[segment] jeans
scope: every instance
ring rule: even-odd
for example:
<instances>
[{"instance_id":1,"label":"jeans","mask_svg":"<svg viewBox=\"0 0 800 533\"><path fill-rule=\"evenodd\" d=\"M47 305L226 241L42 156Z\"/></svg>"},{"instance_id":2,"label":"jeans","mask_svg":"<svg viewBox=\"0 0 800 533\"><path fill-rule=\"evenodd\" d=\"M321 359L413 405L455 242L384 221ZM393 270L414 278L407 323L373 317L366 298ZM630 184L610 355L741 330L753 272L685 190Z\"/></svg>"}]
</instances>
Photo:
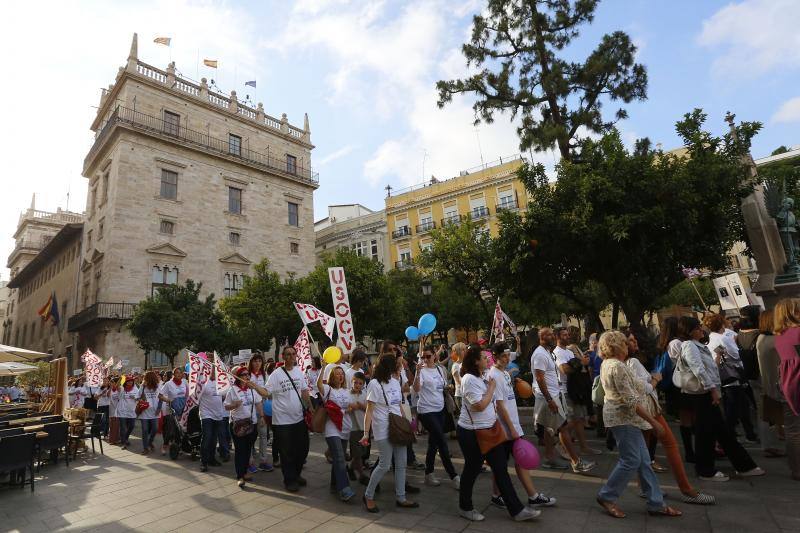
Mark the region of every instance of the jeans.
<instances>
[{"instance_id":1,"label":"jeans","mask_svg":"<svg viewBox=\"0 0 800 533\"><path fill-rule=\"evenodd\" d=\"M135 427L135 418L119 418L120 434L120 442L124 445L129 445L129 438Z\"/></svg>"},{"instance_id":2,"label":"jeans","mask_svg":"<svg viewBox=\"0 0 800 533\"><path fill-rule=\"evenodd\" d=\"M745 434L746 438L750 440L756 440L757 434L753 425L750 413L750 403L745 386L731 386L722 388L723 401L726 423L731 433L735 435L737 425L741 421Z\"/></svg>"},{"instance_id":3,"label":"jeans","mask_svg":"<svg viewBox=\"0 0 800 533\"><path fill-rule=\"evenodd\" d=\"M253 446L252 460L260 464L269 463L267 451L269 436L269 429L267 424L262 417L260 417L257 426L257 436L258 446Z\"/></svg>"},{"instance_id":4,"label":"jeans","mask_svg":"<svg viewBox=\"0 0 800 533\"><path fill-rule=\"evenodd\" d=\"M633 476L638 473L641 486L647 500L647 509L655 511L664 508L663 494L658 483L656 476L651 467L649 454L641 429L631 425L623 425L609 428L613 433L616 440L619 452L619 459L604 485L598 493L598 499L607 502L616 502L619 498Z\"/></svg>"},{"instance_id":5,"label":"jeans","mask_svg":"<svg viewBox=\"0 0 800 533\"><path fill-rule=\"evenodd\" d=\"M207 418L201 420L201 464L208 465L215 460L215 447L218 441L222 438L223 432L223 421Z\"/></svg>"},{"instance_id":6,"label":"jeans","mask_svg":"<svg viewBox=\"0 0 800 533\"><path fill-rule=\"evenodd\" d=\"M335 437L325 437L332 459L331 474L331 486L335 486L340 493L345 489L350 487L349 480L346 469L346 463L344 451L345 440L337 436Z\"/></svg>"},{"instance_id":7,"label":"jeans","mask_svg":"<svg viewBox=\"0 0 800 533\"><path fill-rule=\"evenodd\" d=\"M524 507L516 493L507 469L507 447L503 444L499 445L492 449L484 456L480 450L475 430L467 429L457 425L457 436L464 458L464 468L461 475L459 494L459 506L461 510L468 511L473 510L472 494L474 485L481 470L484 459L488 462L501 495L506 504L506 508L511 516L515 516L522 511Z\"/></svg>"},{"instance_id":8,"label":"jeans","mask_svg":"<svg viewBox=\"0 0 800 533\"><path fill-rule=\"evenodd\" d=\"M107 437L109 432L109 405L105 405L98 407L98 411L104 414L103 420L101 426L101 434Z\"/></svg>"},{"instance_id":9,"label":"jeans","mask_svg":"<svg viewBox=\"0 0 800 533\"><path fill-rule=\"evenodd\" d=\"M142 435L142 439L143 449L146 450L152 447L155 436L157 432L157 419L141 419Z\"/></svg>"},{"instance_id":10,"label":"jeans","mask_svg":"<svg viewBox=\"0 0 800 533\"><path fill-rule=\"evenodd\" d=\"M445 470L451 479L457 475L452 463L446 438L443 431L445 411L443 410L439 412L425 413L419 414L419 418L423 426L428 432L428 445L426 457L426 463L425 474L433 473L436 454L438 452Z\"/></svg>"},{"instance_id":11,"label":"jeans","mask_svg":"<svg viewBox=\"0 0 800 533\"><path fill-rule=\"evenodd\" d=\"M396 501L403 502L406 500L405 491L406 469L407 447L402 445L398 446L393 445L388 439L374 441L379 450L379 458L378 463L372 472L369 483L365 492L365 497L370 500L374 499L374 495L376 488L384 476L390 469L393 461L395 466L394 473Z\"/></svg>"},{"instance_id":12,"label":"jeans","mask_svg":"<svg viewBox=\"0 0 800 533\"><path fill-rule=\"evenodd\" d=\"M297 482L308 454L309 448L309 437L308 428L303 420L297 423L288 425L273 425L273 429L276 437L284 483L285 484Z\"/></svg>"},{"instance_id":13,"label":"jeans","mask_svg":"<svg viewBox=\"0 0 800 533\"><path fill-rule=\"evenodd\" d=\"M792 477L800 481L800 416L794 414L788 403L784 403L783 407L786 451Z\"/></svg>"},{"instance_id":14,"label":"jeans","mask_svg":"<svg viewBox=\"0 0 800 533\"><path fill-rule=\"evenodd\" d=\"M748 453L737 440L724 420L719 406L713 405L710 393L694 395L686 395L691 403L694 412L695 454L695 467L697 475L707 477L713 476L716 472L714 446L717 441L736 470L742 472L751 470L757 466Z\"/></svg>"},{"instance_id":15,"label":"jeans","mask_svg":"<svg viewBox=\"0 0 800 533\"><path fill-rule=\"evenodd\" d=\"M234 459L235 470L237 479L242 479L247 472L252 448L258 435L254 428L251 432L244 436L239 437L232 433L235 454Z\"/></svg>"},{"instance_id":16,"label":"jeans","mask_svg":"<svg viewBox=\"0 0 800 533\"><path fill-rule=\"evenodd\" d=\"M225 416L222 420L222 426L218 438L219 454L224 457L229 457L232 442L232 438L230 428L230 418Z\"/></svg>"}]
</instances>

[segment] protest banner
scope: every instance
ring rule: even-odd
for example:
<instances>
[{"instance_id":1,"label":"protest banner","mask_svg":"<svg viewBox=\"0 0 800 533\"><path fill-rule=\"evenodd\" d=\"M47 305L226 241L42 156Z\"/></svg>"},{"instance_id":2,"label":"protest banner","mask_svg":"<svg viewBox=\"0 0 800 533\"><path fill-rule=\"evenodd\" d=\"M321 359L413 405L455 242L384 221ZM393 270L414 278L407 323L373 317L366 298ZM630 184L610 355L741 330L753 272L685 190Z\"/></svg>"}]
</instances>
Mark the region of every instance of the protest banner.
<instances>
[{"instance_id":1,"label":"protest banner","mask_svg":"<svg viewBox=\"0 0 800 533\"><path fill-rule=\"evenodd\" d=\"M227 392L228 388L232 385L233 379L227 367L215 351L214 354L214 363L216 371L216 384L217 392L220 396L224 396Z\"/></svg>"},{"instance_id":2,"label":"protest banner","mask_svg":"<svg viewBox=\"0 0 800 533\"><path fill-rule=\"evenodd\" d=\"M301 318L305 326L318 321L320 325L329 339L333 340L333 334L336 324L335 318L321 311L313 305L294 302L294 305Z\"/></svg>"},{"instance_id":3,"label":"protest banner","mask_svg":"<svg viewBox=\"0 0 800 533\"><path fill-rule=\"evenodd\" d=\"M332 267L328 269L328 277L331 283L331 296L333 299L333 313L336 318L336 330L339 334L335 344L346 354L352 353L355 348L356 342L356 334L353 328L353 315L350 308L350 299L347 294L347 280L345 279L343 267Z\"/></svg>"},{"instance_id":4,"label":"protest banner","mask_svg":"<svg viewBox=\"0 0 800 533\"><path fill-rule=\"evenodd\" d=\"M294 345L297 357L297 364L301 371L305 372L309 368L312 366L312 359L310 347L310 338L306 327L304 326Z\"/></svg>"}]
</instances>

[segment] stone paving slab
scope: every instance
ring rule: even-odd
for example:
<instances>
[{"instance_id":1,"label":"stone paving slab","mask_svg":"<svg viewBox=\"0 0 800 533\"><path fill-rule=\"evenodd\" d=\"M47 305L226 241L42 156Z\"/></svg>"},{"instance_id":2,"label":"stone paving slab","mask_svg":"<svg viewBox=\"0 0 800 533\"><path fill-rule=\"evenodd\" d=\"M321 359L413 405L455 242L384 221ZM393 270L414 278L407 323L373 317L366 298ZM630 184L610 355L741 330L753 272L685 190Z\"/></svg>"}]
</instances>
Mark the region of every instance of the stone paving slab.
<instances>
[{"instance_id":1,"label":"stone paving slab","mask_svg":"<svg viewBox=\"0 0 800 533\"><path fill-rule=\"evenodd\" d=\"M481 474L475 487L474 504L486 517L485 522L469 523L457 515L458 493L447 484L434 488L424 486L422 471L409 471L409 480L422 488L422 494L410 496L421 504L419 509L399 510L393 504L393 478L387 474L377 499L381 513L368 515L360 502L363 486L355 486L358 496L346 504L329 492L330 468L324 458L325 443L321 435L313 435L310 457L303 473L310 485L297 494L284 491L279 471L255 474L255 481L242 490L235 485L232 462L201 474L199 464L182 455L176 462L160 455L144 456L136 453L140 442L133 438L131 450L105 445L105 455L86 453L66 467L63 462L43 467L36 480L36 490L0 489L0 531L38 532L71 531L123 532L130 531L167 532L255 531L288 532L316 531L324 533L426 531L522 532L531 530L606 533L644 532L659 533L749 532L768 533L800 532L800 483L792 481L784 459L764 459L758 448L749 448L756 461L769 472L766 477L734 480L727 483L702 482L691 476L696 486L717 496L718 505L710 507L690 506L679 501L679 491L669 472L658 476L670 502L685 512L683 518L673 519L648 516L633 484L618 503L629 515L624 521L610 518L596 505L594 496L618 458L607 450L599 459L594 475L582 476L563 471L540 470L533 474L538 489L558 499L558 506L546 509L537 521L519 524L511 521L505 511L490 506L491 475ZM456 441L450 442L457 470L464 464ZM415 446L419 460L424 458L425 438ZM724 459L718 465L725 472L733 470ZM437 476L446 477L437 461ZM594 441L594 447L602 447L602 442Z\"/></svg>"}]
</instances>

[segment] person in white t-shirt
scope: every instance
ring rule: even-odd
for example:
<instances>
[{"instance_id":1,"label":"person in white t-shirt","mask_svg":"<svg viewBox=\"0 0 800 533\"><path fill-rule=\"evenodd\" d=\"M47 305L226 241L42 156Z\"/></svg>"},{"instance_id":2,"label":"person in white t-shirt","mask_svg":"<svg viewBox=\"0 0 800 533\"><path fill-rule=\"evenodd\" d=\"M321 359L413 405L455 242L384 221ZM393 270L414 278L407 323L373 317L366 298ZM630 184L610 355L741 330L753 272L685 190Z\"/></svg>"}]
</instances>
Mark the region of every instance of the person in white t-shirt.
<instances>
[{"instance_id":1,"label":"person in white t-shirt","mask_svg":"<svg viewBox=\"0 0 800 533\"><path fill-rule=\"evenodd\" d=\"M488 373L488 378L494 381L496 385L494 393L495 405L499 419L510 439L506 444L507 456L511 456L515 440L523 437L524 433L520 421L512 379L506 369L510 361L510 351L505 343L499 342L492 347L493 358L495 363ZM556 499L537 491L534 484L529 470L523 468L515 461L515 470L528 495L528 506L552 506L556 504Z\"/></svg>"},{"instance_id":2,"label":"person in white t-shirt","mask_svg":"<svg viewBox=\"0 0 800 533\"><path fill-rule=\"evenodd\" d=\"M562 391L560 375L555 358L551 352L555 346L555 337L552 328L541 328L539 332L539 345L534 351L531 357L531 366L534 376L534 390L535 394L534 413L535 424L544 427L545 447L544 459L542 466L546 468L561 469L566 468L555 456L554 438L557 434L561 443L571 460L572 468L575 473L588 473L596 464L592 462L585 462L577 455L570 436L565 430L567 425L566 404Z\"/></svg>"},{"instance_id":3,"label":"person in white t-shirt","mask_svg":"<svg viewBox=\"0 0 800 533\"><path fill-rule=\"evenodd\" d=\"M129 445L129 437L135 426L136 415L135 410L140 392L139 388L135 386L135 381L133 375L123 376L125 380L120 390L117 391L117 402L116 413L119 420L119 425L120 441L122 449L126 449Z\"/></svg>"},{"instance_id":4,"label":"person in white t-shirt","mask_svg":"<svg viewBox=\"0 0 800 533\"><path fill-rule=\"evenodd\" d=\"M109 427L110 405L111 385L108 377L104 377L101 386L97 395L97 411L103 413L103 420L101 426L101 434L107 439Z\"/></svg>"},{"instance_id":5,"label":"person in white t-shirt","mask_svg":"<svg viewBox=\"0 0 800 533\"><path fill-rule=\"evenodd\" d=\"M446 384L446 371L436 364L435 357L432 347L425 347L422 352L422 360L418 363L413 384L413 389L418 395L417 411L419 419L423 426L428 432L428 443L425 467L425 484L432 486L439 486L440 482L433 473L437 450L454 489L458 490L460 481L452 462L444 431L445 411L444 391Z\"/></svg>"},{"instance_id":6,"label":"person in white t-shirt","mask_svg":"<svg viewBox=\"0 0 800 533\"><path fill-rule=\"evenodd\" d=\"M247 471L253 445L257 436L256 425L257 421L256 404L259 403L253 388L249 387L248 382L250 375L247 367L239 367L234 370L235 381L228 389L225 397L224 406L229 413L232 427L232 437L234 445L234 461L237 484L240 488L244 487L246 481L251 479ZM249 430L238 436L236 426L249 423Z\"/></svg>"},{"instance_id":7,"label":"person in white t-shirt","mask_svg":"<svg viewBox=\"0 0 800 533\"><path fill-rule=\"evenodd\" d=\"M328 384L319 384L320 397L322 404L322 408L326 408L329 402L339 407L334 413L328 408L328 418L325 425L324 434L332 460L331 475L331 490L337 491L341 500L347 502L356 495L349 483L345 453L345 447L348 440L352 425L350 417L350 392L346 386L346 376L343 367L335 366L328 375Z\"/></svg>"},{"instance_id":8,"label":"person in white t-shirt","mask_svg":"<svg viewBox=\"0 0 800 533\"><path fill-rule=\"evenodd\" d=\"M369 484L369 477L365 473L364 464L369 456L368 448L362 447L359 442L363 434L363 428L366 405L366 380L365 375L361 372L357 372L351 377L350 400L349 404L351 423L351 430L349 443L351 456L351 461L348 472L353 478L357 477L359 481L363 486Z\"/></svg>"},{"instance_id":9,"label":"person in white t-shirt","mask_svg":"<svg viewBox=\"0 0 800 533\"><path fill-rule=\"evenodd\" d=\"M312 366L305 370L305 373L311 405L315 408L319 406L318 389L317 384L321 378L322 366L321 360L319 356L312 356Z\"/></svg>"},{"instance_id":10,"label":"person in white t-shirt","mask_svg":"<svg viewBox=\"0 0 800 533\"><path fill-rule=\"evenodd\" d=\"M360 372L362 373L366 372L367 358L365 351L361 348L357 348L351 355L350 367L345 369L348 389L352 388L352 379L355 374Z\"/></svg>"},{"instance_id":11,"label":"person in white t-shirt","mask_svg":"<svg viewBox=\"0 0 800 533\"><path fill-rule=\"evenodd\" d=\"M251 474L258 470L270 472L274 469L270 461L268 454L269 429L263 409L263 402L258 402L256 407L258 416L257 431L258 435L257 440L257 445L253 447L252 456L248 470ZM248 363L248 369L250 373L250 381L254 384L262 388L266 387L267 376L264 359L262 353L255 353L251 357Z\"/></svg>"},{"instance_id":12,"label":"person in white t-shirt","mask_svg":"<svg viewBox=\"0 0 800 533\"><path fill-rule=\"evenodd\" d=\"M109 429L107 437L108 444L116 445L120 444L120 422L117 413L117 406L119 399L118 392L121 388L118 376L113 376L110 380L109 407Z\"/></svg>"},{"instance_id":13,"label":"person in white t-shirt","mask_svg":"<svg viewBox=\"0 0 800 533\"><path fill-rule=\"evenodd\" d=\"M216 370L212 367L210 379L204 383L197 383L198 392L199 414L201 422L201 449L200 472L206 472L209 466L221 466L220 462L216 460L215 451L218 442L223 442L225 435L224 419L226 415L223 402L223 396L217 391L216 376Z\"/></svg>"},{"instance_id":14,"label":"person in white t-shirt","mask_svg":"<svg viewBox=\"0 0 800 533\"><path fill-rule=\"evenodd\" d=\"M309 433L304 418L304 413L310 404L308 383L303 373L296 365L297 359L296 352L293 346L288 346L283 349L282 356L285 364L270 374L265 387L272 398L272 424L277 442L284 484L289 492L296 492L307 483L301 474L309 449Z\"/></svg>"},{"instance_id":15,"label":"person in white t-shirt","mask_svg":"<svg viewBox=\"0 0 800 533\"><path fill-rule=\"evenodd\" d=\"M464 457L464 466L461 478L459 497L459 515L471 521L481 521L485 518L473 507L472 494L477 477L480 473L484 460L489 464L505 508L515 521L527 521L539 515L540 511L522 504L517 496L507 469L507 454L505 442L496 445L484 454L480 448L476 430L492 429L499 422L495 406L494 395L497 384L493 379L483 377L488 367L488 359L480 346L473 344L468 349L462 363L462 396L463 402L457 430L459 443Z\"/></svg>"},{"instance_id":16,"label":"person in white t-shirt","mask_svg":"<svg viewBox=\"0 0 800 533\"><path fill-rule=\"evenodd\" d=\"M140 398L148 403L148 407L137 416L141 422L142 432L143 456L150 453L155 449L153 444L157 430L157 421L159 414L159 395L160 385L157 372L151 370L145 373Z\"/></svg>"}]
</instances>

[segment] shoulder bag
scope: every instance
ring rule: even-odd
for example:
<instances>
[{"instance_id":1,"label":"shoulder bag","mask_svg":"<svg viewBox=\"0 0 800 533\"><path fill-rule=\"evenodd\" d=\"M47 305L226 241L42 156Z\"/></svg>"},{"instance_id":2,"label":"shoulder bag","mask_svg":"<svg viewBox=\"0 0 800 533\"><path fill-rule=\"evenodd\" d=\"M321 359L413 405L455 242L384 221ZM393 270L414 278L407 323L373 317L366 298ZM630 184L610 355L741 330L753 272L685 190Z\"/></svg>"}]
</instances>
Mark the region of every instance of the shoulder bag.
<instances>
[{"instance_id":1,"label":"shoulder bag","mask_svg":"<svg viewBox=\"0 0 800 533\"><path fill-rule=\"evenodd\" d=\"M325 406L330 397L331 389L329 388L328 394L320 407L314 411L312 421L312 431L316 433L324 433L326 423L328 418L328 414L327 410Z\"/></svg>"},{"instance_id":2,"label":"shoulder bag","mask_svg":"<svg viewBox=\"0 0 800 533\"><path fill-rule=\"evenodd\" d=\"M251 410L249 418L233 421L231 430L234 435L238 437L242 437L246 436L251 433L254 429L254 425L252 421L253 408L255 403L252 390L250 390L251 396Z\"/></svg>"},{"instance_id":3,"label":"shoulder bag","mask_svg":"<svg viewBox=\"0 0 800 533\"><path fill-rule=\"evenodd\" d=\"M720 361L718 366L719 370L721 385L729 385L739 383L741 379L741 376L739 368L731 362L726 350L723 347L720 356Z\"/></svg>"},{"instance_id":4,"label":"shoulder bag","mask_svg":"<svg viewBox=\"0 0 800 533\"><path fill-rule=\"evenodd\" d=\"M592 402L596 405L603 406L604 400L605 395L603 386L599 375L594 378L592 386L592 390L591 394Z\"/></svg>"},{"instance_id":5,"label":"shoulder bag","mask_svg":"<svg viewBox=\"0 0 800 533\"><path fill-rule=\"evenodd\" d=\"M684 359L683 350L677 359L672 378L674 385L679 388L683 393L694 394L702 393L704 389L698 378L691 370ZM689 343L694 341L685 341Z\"/></svg>"},{"instance_id":6,"label":"shoulder bag","mask_svg":"<svg viewBox=\"0 0 800 533\"><path fill-rule=\"evenodd\" d=\"M378 381L382 391L387 408L389 412L388 417L389 440L393 445L400 446L406 446L416 442L416 437L409 421L404 417L391 412L389 403L382 384Z\"/></svg>"},{"instance_id":7,"label":"shoulder bag","mask_svg":"<svg viewBox=\"0 0 800 533\"><path fill-rule=\"evenodd\" d=\"M303 415L306 426L309 431L314 432L313 413L307 408L303 402L302 398L291 376L286 369L282 366L281 368L287 376L294 390L297 395L303 409Z\"/></svg>"},{"instance_id":8,"label":"shoulder bag","mask_svg":"<svg viewBox=\"0 0 800 533\"><path fill-rule=\"evenodd\" d=\"M447 380L441 368L437 365L437 369L439 373L442 377L444 384L443 392L445 408L447 412L451 414L455 412L456 408L455 402L453 396L449 391L447 387Z\"/></svg>"},{"instance_id":9,"label":"shoulder bag","mask_svg":"<svg viewBox=\"0 0 800 533\"><path fill-rule=\"evenodd\" d=\"M139 399L136 404L135 409L135 413L137 417L143 412L149 408L150 404L145 399L145 388L143 385L141 394Z\"/></svg>"},{"instance_id":10,"label":"shoulder bag","mask_svg":"<svg viewBox=\"0 0 800 533\"><path fill-rule=\"evenodd\" d=\"M485 455L497 446L509 440L509 439L500 421L496 418L494 424L489 428L479 429L475 429L476 436L481 454ZM472 418L469 406L465 405L469 417L472 425L474 426L474 422Z\"/></svg>"}]
</instances>

